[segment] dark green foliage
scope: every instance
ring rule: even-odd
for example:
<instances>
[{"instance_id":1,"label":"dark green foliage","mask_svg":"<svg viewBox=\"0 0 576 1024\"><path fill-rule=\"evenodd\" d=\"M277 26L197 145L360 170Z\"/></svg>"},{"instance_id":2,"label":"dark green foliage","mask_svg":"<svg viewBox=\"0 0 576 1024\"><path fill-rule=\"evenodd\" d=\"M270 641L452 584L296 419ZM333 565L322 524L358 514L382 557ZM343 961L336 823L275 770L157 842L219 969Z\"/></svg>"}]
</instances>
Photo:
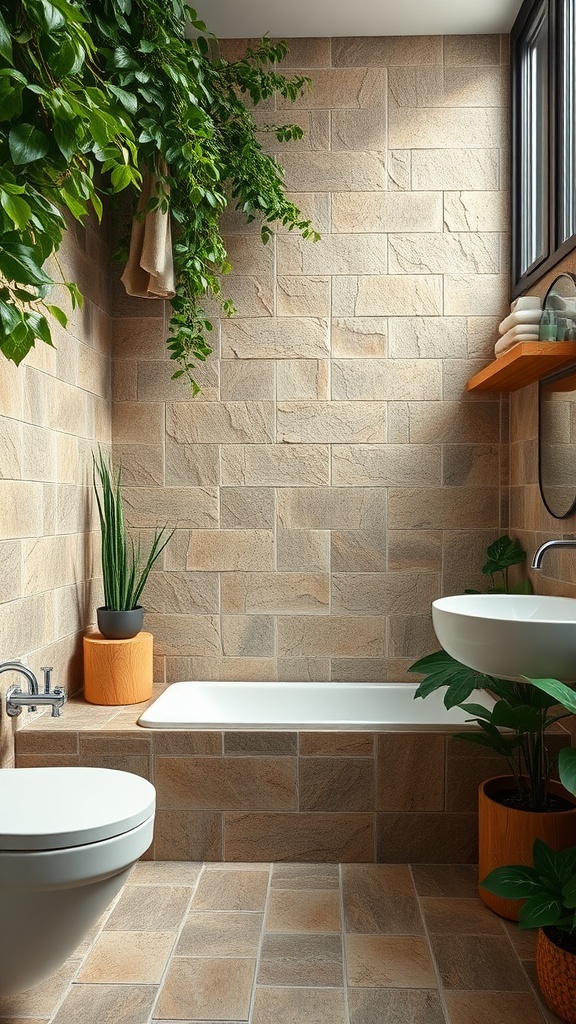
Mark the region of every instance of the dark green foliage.
<instances>
[{"instance_id":1,"label":"dark green foliage","mask_svg":"<svg viewBox=\"0 0 576 1024\"><path fill-rule=\"evenodd\" d=\"M274 69L287 53L285 43L266 40L233 64L219 57L217 44L182 0L0 0L0 351L18 364L38 339L50 344L49 313L65 324L65 313L45 303L56 268L43 269L44 262L58 251L65 227L62 209L82 221L91 207L100 218L103 192L131 191L135 208L144 167L159 172L166 162L170 173L160 176L159 191L148 206L166 205L169 186L171 211L177 226L175 264L177 283L169 345L171 356L195 389L192 359L203 360L212 352L205 335L213 328L200 302L205 295L220 298L222 277L230 268L218 223L230 196L249 221L260 216L262 240L268 241L275 220L311 239L319 237L283 192L281 167L261 150L256 123L243 98L255 104L275 94L293 100L308 83L301 75L289 80ZM267 128L283 140L303 134L295 125ZM73 304L82 301L76 286L67 282ZM200 36L194 40L184 38L187 21ZM225 315L234 311L231 302L221 302Z\"/></svg>"},{"instance_id":2,"label":"dark green foliage","mask_svg":"<svg viewBox=\"0 0 576 1024\"><path fill-rule=\"evenodd\" d=\"M576 933L576 847L556 852L538 838L533 846L533 867L514 865L495 869L480 883L483 888L496 895L510 900L521 899L525 901L519 912L519 927L525 929L552 926L570 934Z\"/></svg>"}]
</instances>

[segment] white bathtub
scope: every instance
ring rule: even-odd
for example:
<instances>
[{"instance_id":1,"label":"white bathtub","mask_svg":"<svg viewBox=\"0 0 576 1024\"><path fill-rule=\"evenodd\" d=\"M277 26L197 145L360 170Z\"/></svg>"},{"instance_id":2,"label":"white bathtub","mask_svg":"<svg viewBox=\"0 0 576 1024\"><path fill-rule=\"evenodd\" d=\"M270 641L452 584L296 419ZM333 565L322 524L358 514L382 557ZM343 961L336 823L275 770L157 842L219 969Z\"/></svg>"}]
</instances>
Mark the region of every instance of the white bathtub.
<instances>
[{"instance_id":1,"label":"white bathtub","mask_svg":"<svg viewBox=\"0 0 576 1024\"><path fill-rule=\"evenodd\" d=\"M185 681L171 684L139 718L138 725L154 729L290 730L389 730L451 732L478 728L466 722L470 716L456 707L448 711L443 704L443 690L432 694L425 699L413 700L418 684L282 682L218 682ZM491 707L494 703L486 693L476 691L468 700Z\"/></svg>"}]
</instances>

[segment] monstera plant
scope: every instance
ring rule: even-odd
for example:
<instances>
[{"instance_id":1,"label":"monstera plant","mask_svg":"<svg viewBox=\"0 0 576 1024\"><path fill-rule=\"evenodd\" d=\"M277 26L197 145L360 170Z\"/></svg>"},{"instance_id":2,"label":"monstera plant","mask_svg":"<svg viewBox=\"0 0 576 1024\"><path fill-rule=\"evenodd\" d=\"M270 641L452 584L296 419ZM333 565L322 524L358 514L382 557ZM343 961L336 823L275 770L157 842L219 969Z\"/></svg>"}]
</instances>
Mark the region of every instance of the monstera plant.
<instances>
[{"instance_id":1,"label":"monstera plant","mask_svg":"<svg viewBox=\"0 0 576 1024\"><path fill-rule=\"evenodd\" d=\"M220 54L218 43L183 0L0 0L0 352L18 365L38 339L51 345L51 317L66 326L66 311L49 298L53 283L60 279L57 255L69 216L81 222L91 210L100 219L104 194L126 192L135 211L145 170L154 171L158 184L144 211L169 205L177 236L174 252L176 284L168 346L177 366L174 375L188 377L194 390L193 359L204 360L211 350L207 339L212 325L202 306L204 296L221 298L221 276L231 269L218 222L230 199L249 221L261 217L261 238L267 242L275 220L311 239L319 237L283 192L281 167L261 148L258 132L272 132L281 142L300 137L303 131L295 125L258 126L250 108L277 95L293 101L309 81L300 75L288 79L275 69L286 53L286 43L265 40L231 63ZM74 281L64 281L74 305L82 300ZM232 303L222 299L223 312L233 313Z\"/></svg>"}]
</instances>

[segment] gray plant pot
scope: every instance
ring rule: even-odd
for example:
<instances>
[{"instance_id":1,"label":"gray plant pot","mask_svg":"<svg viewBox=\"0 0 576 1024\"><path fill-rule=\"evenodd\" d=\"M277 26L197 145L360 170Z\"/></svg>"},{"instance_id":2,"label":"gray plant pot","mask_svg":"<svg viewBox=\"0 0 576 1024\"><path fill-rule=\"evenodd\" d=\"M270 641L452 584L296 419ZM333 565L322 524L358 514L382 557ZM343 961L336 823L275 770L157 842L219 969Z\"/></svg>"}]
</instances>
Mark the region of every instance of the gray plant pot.
<instances>
[{"instance_id":1,"label":"gray plant pot","mask_svg":"<svg viewBox=\"0 0 576 1024\"><path fill-rule=\"evenodd\" d=\"M135 608L128 610L115 610L104 607L97 608L97 621L99 631L105 638L115 640L134 638L143 628L143 609L140 605Z\"/></svg>"}]
</instances>

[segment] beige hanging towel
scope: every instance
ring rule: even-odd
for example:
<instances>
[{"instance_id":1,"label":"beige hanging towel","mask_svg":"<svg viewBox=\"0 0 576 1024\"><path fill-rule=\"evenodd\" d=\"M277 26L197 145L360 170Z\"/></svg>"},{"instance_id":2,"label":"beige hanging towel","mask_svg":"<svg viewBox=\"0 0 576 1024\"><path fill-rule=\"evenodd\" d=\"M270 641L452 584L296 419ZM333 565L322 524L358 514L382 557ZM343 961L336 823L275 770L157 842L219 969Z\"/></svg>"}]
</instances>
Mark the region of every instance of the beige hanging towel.
<instances>
[{"instance_id":1,"label":"beige hanging towel","mask_svg":"<svg viewBox=\"0 0 576 1024\"><path fill-rule=\"evenodd\" d=\"M170 213L158 208L147 213L143 219L134 218L131 237L129 257L121 279L129 295L147 298L173 298L175 292ZM156 175L148 171L144 175L142 191L138 205L138 213L145 208L151 196L156 194L158 179Z\"/></svg>"}]
</instances>

